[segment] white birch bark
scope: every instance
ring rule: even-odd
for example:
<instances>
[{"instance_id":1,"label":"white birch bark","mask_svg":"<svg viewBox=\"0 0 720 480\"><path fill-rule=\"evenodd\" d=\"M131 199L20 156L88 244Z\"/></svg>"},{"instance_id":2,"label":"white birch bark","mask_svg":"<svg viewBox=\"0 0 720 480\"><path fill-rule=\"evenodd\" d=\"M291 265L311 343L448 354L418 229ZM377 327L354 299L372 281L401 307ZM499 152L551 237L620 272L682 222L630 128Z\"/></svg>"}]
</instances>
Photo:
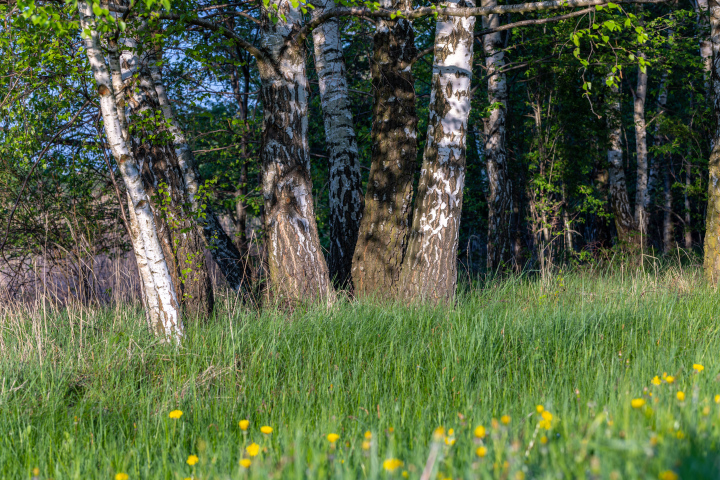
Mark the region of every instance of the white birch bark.
<instances>
[{"instance_id":1,"label":"white birch bark","mask_svg":"<svg viewBox=\"0 0 720 480\"><path fill-rule=\"evenodd\" d=\"M151 274L158 301L158 312L157 317L150 315L151 318L158 318L159 322L155 325L155 333L178 343L183 335L183 327L176 292L161 248L149 202L140 177L140 172L123 136L110 75L99 46L99 38L95 26L95 20L91 5L86 1L80 0L78 4L81 28L90 34L84 39L85 52L89 61L97 87L101 113L109 146L118 165L132 203L132 209L137 217L140 234L144 244L147 263Z\"/></svg>"},{"instance_id":2,"label":"white birch bark","mask_svg":"<svg viewBox=\"0 0 720 480\"><path fill-rule=\"evenodd\" d=\"M470 110L472 68L475 18L438 16L436 26L435 47L427 138L407 253L403 265L401 285L408 297L436 301L451 300L455 295L457 280L457 253L465 174L467 129ZM449 9L460 7L475 7L471 0L450 0L444 6Z\"/></svg>"},{"instance_id":3,"label":"white birch bark","mask_svg":"<svg viewBox=\"0 0 720 480\"><path fill-rule=\"evenodd\" d=\"M683 198L684 196L684 219L685 223L684 230L684 248L691 251L693 244L691 222L691 210L690 197L689 193L691 188L692 182L691 178L692 172L692 165L690 164L689 156L685 163L685 188Z\"/></svg>"},{"instance_id":4,"label":"white birch bark","mask_svg":"<svg viewBox=\"0 0 720 480\"><path fill-rule=\"evenodd\" d=\"M635 210L634 215L635 219L635 223L641 235L643 244L647 235L649 197L648 180L648 164L647 141L647 133L645 115L645 104L647 92L647 85L648 79L647 70L639 69L638 74L636 90L634 92L634 110L633 108L636 140L636 152L637 170L636 187ZM646 58L643 53L638 53L638 57Z\"/></svg>"},{"instance_id":5,"label":"white birch bark","mask_svg":"<svg viewBox=\"0 0 720 480\"><path fill-rule=\"evenodd\" d=\"M483 36L483 45L488 76L488 101L492 109L489 117L485 123L486 144L485 149L486 166L489 181L487 267L489 271L494 271L510 261L512 253L510 231L512 209L511 183L508 170L506 151L506 112L508 97L508 90L506 76L501 70L505 64L501 31ZM490 15L482 18L483 30L500 27L500 15ZM492 7L497 5L497 0L481 0L481 7Z\"/></svg>"},{"instance_id":6,"label":"white birch bark","mask_svg":"<svg viewBox=\"0 0 720 480\"><path fill-rule=\"evenodd\" d=\"M703 67L703 75L705 86L704 91L706 95L711 93L711 79L713 59L713 48L712 41L708 38L704 36L701 36L699 42L699 49ZM697 11L697 24L700 30L704 30L708 25L707 19L708 11L708 0L696 0L695 4Z\"/></svg>"},{"instance_id":7,"label":"white birch bark","mask_svg":"<svg viewBox=\"0 0 720 480\"><path fill-rule=\"evenodd\" d=\"M674 248L674 237L672 215L672 196L670 172L670 158L661 152L653 161L653 171L662 170L663 190L663 252L667 254ZM665 143L665 139L660 130L662 116L664 116L667 102L668 92L667 84L668 80L668 73L665 69L662 74L658 94L657 104L658 108L658 117L655 124L654 143L657 148L661 148ZM669 31L669 35L672 35L672 31Z\"/></svg>"},{"instance_id":8,"label":"white birch bark","mask_svg":"<svg viewBox=\"0 0 720 480\"><path fill-rule=\"evenodd\" d=\"M313 30L313 39L316 69L318 77L326 140L329 157L329 198L330 216L329 221L331 242L328 263L330 275L338 286L346 286L350 281L353 255L357 239L364 203L358 150L349 97L338 18L333 18ZM313 19L336 6L332 0L314 0Z\"/></svg>"},{"instance_id":9,"label":"white birch bark","mask_svg":"<svg viewBox=\"0 0 720 480\"><path fill-rule=\"evenodd\" d=\"M268 263L272 293L292 302L327 296L332 292L327 265L320 247L312 197L308 136L308 88L305 67L304 45L285 41L302 23L302 14L287 0L271 0L268 11L275 12L280 17L276 23L266 17L261 38L261 46L267 58L257 60L261 79L261 93L264 111L264 125L261 151L266 241L268 248Z\"/></svg>"},{"instance_id":10,"label":"white birch bark","mask_svg":"<svg viewBox=\"0 0 720 480\"><path fill-rule=\"evenodd\" d=\"M638 239L636 232L636 227L629 201L622 158L620 92L617 86L612 85L608 108L608 123L609 139L608 162L609 192L612 214L613 212L619 242L623 244L632 245L637 243Z\"/></svg>"}]
</instances>

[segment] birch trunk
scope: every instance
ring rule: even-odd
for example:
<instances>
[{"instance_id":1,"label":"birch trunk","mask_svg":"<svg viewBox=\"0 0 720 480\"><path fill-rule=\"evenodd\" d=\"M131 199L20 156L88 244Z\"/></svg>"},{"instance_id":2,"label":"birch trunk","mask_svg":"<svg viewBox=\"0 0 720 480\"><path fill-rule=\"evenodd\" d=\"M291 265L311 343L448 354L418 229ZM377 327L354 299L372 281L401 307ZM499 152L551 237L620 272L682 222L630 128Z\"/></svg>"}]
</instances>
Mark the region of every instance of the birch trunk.
<instances>
[{"instance_id":1,"label":"birch trunk","mask_svg":"<svg viewBox=\"0 0 720 480\"><path fill-rule=\"evenodd\" d=\"M97 86L100 108L108 143L122 175L132 206L132 210L136 216L141 238L145 248L145 256L159 304L156 314L149 317L159 319L153 327L155 333L178 343L183 335L183 327L176 293L165 258L162 251L148 197L144 189L137 162L132 155L122 134L122 128L118 115L118 110L112 86L111 78L99 45L99 37L95 27L95 20L91 5L81 0L78 4L81 29L89 34L84 40L85 51Z\"/></svg>"},{"instance_id":2,"label":"birch trunk","mask_svg":"<svg viewBox=\"0 0 720 480\"><path fill-rule=\"evenodd\" d=\"M611 89L608 117L609 142L608 159L609 193L612 212L614 216L619 243L629 246L637 245L639 239L629 200L622 158L621 131L621 116L619 88L614 85Z\"/></svg>"},{"instance_id":3,"label":"birch trunk","mask_svg":"<svg viewBox=\"0 0 720 480\"><path fill-rule=\"evenodd\" d=\"M699 49L703 67L703 76L705 84L705 94L710 95L712 94L711 90L713 58L713 47L711 39L709 39L702 35L699 42ZM707 19L708 11L708 0L696 0L697 25L702 32L708 25Z\"/></svg>"},{"instance_id":4,"label":"birch trunk","mask_svg":"<svg viewBox=\"0 0 720 480\"><path fill-rule=\"evenodd\" d=\"M358 149L350 104L338 19L334 18L313 29L313 39L316 69L318 77L326 140L329 157L329 201L330 213L329 224L331 241L328 262L330 276L338 287L348 286L351 282L352 259L356 244L364 206ZM325 11L335 7L333 0L314 0L313 17L317 17Z\"/></svg>"},{"instance_id":5,"label":"birch trunk","mask_svg":"<svg viewBox=\"0 0 720 480\"><path fill-rule=\"evenodd\" d=\"M237 66L232 68L232 86L239 109L239 115L243 122L243 130L241 138L241 168L239 185L236 192L235 223L238 231L236 235L236 245L240 254L241 261L245 262L245 271L249 272L250 268L249 259L249 245L247 237L247 213L245 199L248 192L248 171L247 167L248 159L249 128L248 122L250 83L249 56L237 47L236 52L237 60L245 62L241 66L243 77L243 87L241 91Z\"/></svg>"},{"instance_id":6,"label":"birch trunk","mask_svg":"<svg viewBox=\"0 0 720 480\"><path fill-rule=\"evenodd\" d=\"M692 166L687 159L686 161L685 168L685 180L684 203L685 210L684 215L685 226L684 227L684 243L685 249L689 250L692 249L693 240L692 240L691 217L691 208L689 192L692 184L691 179Z\"/></svg>"},{"instance_id":7,"label":"birch trunk","mask_svg":"<svg viewBox=\"0 0 720 480\"><path fill-rule=\"evenodd\" d=\"M413 179L416 167L417 147L417 117L415 105L414 79L410 69L411 61L416 54L413 25L409 20L402 18L378 18L374 39L374 51L372 65L372 84L374 93L373 122L371 131L372 149L372 160L365 200L365 206L352 265L352 277L356 295L374 294L384 296L393 292L399 279L407 242L411 210ZM399 9L411 8L411 0L381 0L381 7Z\"/></svg>"},{"instance_id":8,"label":"birch trunk","mask_svg":"<svg viewBox=\"0 0 720 480\"><path fill-rule=\"evenodd\" d=\"M513 207L512 202L511 183L508 170L506 151L506 114L508 95L506 76L501 70L505 64L502 37L502 33L497 32L483 36L483 45L488 76L488 102L491 107L490 117L485 121L485 134L486 138L485 155L489 186L488 209L488 226L487 269L491 271L501 268L511 260L512 254L510 229ZM483 18L483 30L500 27L500 15L490 15ZM492 7L497 5L497 0L481 0L481 7Z\"/></svg>"},{"instance_id":9,"label":"birch trunk","mask_svg":"<svg viewBox=\"0 0 720 480\"><path fill-rule=\"evenodd\" d=\"M647 70L638 69L637 85L634 94L634 110L633 108L636 140L636 150L637 170L636 187L635 210L634 215L636 228L638 229L641 237L640 241L644 244L646 240L648 220L649 191L648 186L648 164L647 141L647 133L645 115L645 105L647 90L647 83L648 79ZM638 53L638 57L645 58L644 53Z\"/></svg>"},{"instance_id":10,"label":"birch trunk","mask_svg":"<svg viewBox=\"0 0 720 480\"><path fill-rule=\"evenodd\" d=\"M713 53L713 66L710 98L713 103L713 112L715 123L715 129L711 141L712 147L709 160L708 202L706 220L706 230L704 248L704 271L706 279L715 285L720 278L720 82L718 78L720 71L720 4L718 0L709 0L712 49Z\"/></svg>"},{"instance_id":11,"label":"birch trunk","mask_svg":"<svg viewBox=\"0 0 720 480\"><path fill-rule=\"evenodd\" d=\"M672 192L671 188L672 184L670 176L671 160L667 154L661 152L653 162L654 170L662 169L663 191L663 252L667 255L674 247L674 238L672 215ZM662 118L665 114L668 91L667 85L668 77L668 71L663 71L660 84L657 102L658 106L658 118L655 124L654 144L660 150L665 143L665 138L661 130L661 126ZM669 31L668 35L672 36L672 31Z\"/></svg>"},{"instance_id":12,"label":"birch trunk","mask_svg":"<svg viewBox=\"0 0 720 480\"><path fill-rule=\"evenodd\" d=\"M287 0L272 0L269 7L277 6L278 23L265 18L261 40L267 58L258 62L261 81L261 92L264 110L264 123L261 152L269 274L271 286L274 293L291 302L330 294L331 288L327 265L321 250L313 205L308 138L308 89L305 68L304 46L286 41L287 37L300 26L302 19L299 9L292 7Z\"/></svg>"},{"instance_id":13,"label":"birch trunk","mask_svg":"<svg viewBox=\"0 0 720 480\"><path fill-rule=\"evenodd\" d=\"M403 264L401 285L406 297L437 301L451 300L455 295L457 280L457 260L458 240L465 176L467 127L470 108L474 33L475 17L437 17L435 47L427 138L407 251ZM444 6L449 9L460 7L475 7L471 0L450 0Z\"/></svg>"}]
</instances>

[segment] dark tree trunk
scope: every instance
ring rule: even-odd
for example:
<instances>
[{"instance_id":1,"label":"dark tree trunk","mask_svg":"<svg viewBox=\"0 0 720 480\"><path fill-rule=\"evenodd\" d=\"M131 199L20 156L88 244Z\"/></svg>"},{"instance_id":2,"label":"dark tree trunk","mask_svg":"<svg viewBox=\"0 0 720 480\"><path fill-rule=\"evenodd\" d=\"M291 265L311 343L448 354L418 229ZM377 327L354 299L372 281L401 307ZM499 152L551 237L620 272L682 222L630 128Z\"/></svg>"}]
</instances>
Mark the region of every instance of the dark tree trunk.
<instances>
[{"instance_id":1,"label":"dark tree trunk","mask_svg":"<svg viewBox=\"0 0 720 480\"><path fill-rule=\"evenodd\" d=\"M372 67L372 85L374 93L373 122L371 134L372 144L372 161L365 200L365 206L352 265L352 277L356 295L374 294L385 296L391 294L398 280L407 243L411 210L413 176L416 168L417 146L417 117L415 103L414 80L409 66L416 53L412 23L404 18L389 19L383 18L377 20ZM388 8L403 9L412 7L410 0L384 0L383 6Z\"/></svg>"}]
</instances>

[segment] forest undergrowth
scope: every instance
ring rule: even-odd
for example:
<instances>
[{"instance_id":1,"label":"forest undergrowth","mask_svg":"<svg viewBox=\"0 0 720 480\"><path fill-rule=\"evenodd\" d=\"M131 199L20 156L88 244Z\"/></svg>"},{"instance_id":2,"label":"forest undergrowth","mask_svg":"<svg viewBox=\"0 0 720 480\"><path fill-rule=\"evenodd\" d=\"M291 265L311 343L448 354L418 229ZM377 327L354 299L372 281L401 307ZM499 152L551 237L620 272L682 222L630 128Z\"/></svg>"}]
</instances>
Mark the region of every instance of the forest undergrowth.
<instances>
[{"instance_id":1,"label":"forest undergrowth","mask_svg":"<svg viewBox=\"0 0 720 480\"><path fill-rule=\"evenodd\" d=\"M646 266L619 267L604 273L579 270L542 279L526 276L487 282L465 282L457 304L451 307L414 306L367 301L299 308L290 313L272 309L250 310L226 296L213 319L201 325L190 321L181 347L163 344L147 332L141 306L83 307L4 306L0 314L0 478L73 479L375 478L614 478L717 478L720 466L720 340L718 318L720 295L702 283L700 266Z\"/></svg>"}]
</instances>

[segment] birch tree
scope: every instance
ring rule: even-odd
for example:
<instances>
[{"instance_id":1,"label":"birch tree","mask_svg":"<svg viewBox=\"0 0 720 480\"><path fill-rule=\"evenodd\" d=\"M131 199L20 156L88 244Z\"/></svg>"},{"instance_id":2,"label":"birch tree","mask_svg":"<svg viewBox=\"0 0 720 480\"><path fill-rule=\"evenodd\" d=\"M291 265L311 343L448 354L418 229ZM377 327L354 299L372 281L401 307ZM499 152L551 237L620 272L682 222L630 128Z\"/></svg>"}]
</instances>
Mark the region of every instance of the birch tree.
<instances>
[{"instance_id":1,"label":"birch tree","mask_svg":"<svg viewBox=\"0 0 720 480\"><path fill-rule=\"evenodd\" d=\"M457 282L457 252L465 173L467 132L470 109L472 69L475 18L438 16L435 34L435 47L427 138L407 252L403 264L401 285L406 297L414 298L418 297L429 301L448 300L454 298ZM447 9L475 6L467 0L451 0L444 5Z\"/></svg>"},{"instance_id":2,"label":"birch tree","mask_svg":"<svg viewBox=\"0 0 720 480\"><path fill-rule=\"evenodd\" d=\"M158 301L157 311L148 316L157 323L151 326L157 335L178 342L184 333L176 291L157 234L157 230L147 193L144 188L138 164L128 146L123 134L112 84L112 80L100 48L99 36L95 27L96 23L92 7L87 1L79 1L80 27L85 34L84 43L85 53L89 61L97 89L101 113L109 146L121 172L137 222L145 253L145 258L152 282L142 282L148 299L154 296ZM155 295L150 294L151 288Z\"/></svg>"},{"instance_id":3,"label":"birch tree","mask_svg":"<svg viewBox=\"0 0 720 480\"><path fill-rule=\"evenodd\" d=\"M636 193L634 214L636 227L641 235L640 241L643 245L647 234L648 216L647 210L649 203L648 161L647 140L647 133L645 115L645 106L648 78L647 69L642 63L638 70L637 83L636 88L633 92L633 114L635 131L637 171L636 184ZM639 51L638 58L645 59L645 55Z\"/></svg>"},{"instance_id":4,"label":"birch tree","mask_svg":"<svg viewBox=\"0 0 720 480\"><path fill-rule=\"evenodd\" d=\"M408 19L400 17L392 18L377 18L371 74L374 95L373 120L371 135L372 149L372 160L365 199L365 206L352 265L352 276L356 295L370 294L387 295L393 291L399 278L408 235L417 151L417 117L415 103L414 81L410 66L416 54L413 25ZM411 0L382 0L381 7L388 9L410 9Z\"/></svg>"},{"instance_id":5,"label":"birch tree","mask_svg":"<svg viewBox=\"0 0 720 480\"><path fill-rule=\"evenodd\" d=\"M488 101L491 110L489 118L485 121L485 157L489 185L488 208L487 270L494 271L510 260L512 254L510 230L512 209L512 187L508 170L506 150L506 113L508 97L508 90L506 76L502 70L505 63L502 36L500 32L486 34L482 39L488 78ZM500 15L489 15L482 18L483 29L493 29L500 27ZM497 0L481 0L482 7L493 7L497 5Z\"/></svg>"},{"instance_id":6,"label":"birch tree","mask_svg":"<svg viewBox=\"0 0 720 480\"><path fill-rule=\"evenodd\" d=\"M328 262L330 276L339 287L348 285L351 281L352 258L355 248L364 205L358 149L351 111L338 18L332 18L313 30L314 53L322 107L327 148L329 156L329 170L330 246ZM315 0L313 14L315 18L336 6L332 0Z\"/></svg>"}]
</instances>

